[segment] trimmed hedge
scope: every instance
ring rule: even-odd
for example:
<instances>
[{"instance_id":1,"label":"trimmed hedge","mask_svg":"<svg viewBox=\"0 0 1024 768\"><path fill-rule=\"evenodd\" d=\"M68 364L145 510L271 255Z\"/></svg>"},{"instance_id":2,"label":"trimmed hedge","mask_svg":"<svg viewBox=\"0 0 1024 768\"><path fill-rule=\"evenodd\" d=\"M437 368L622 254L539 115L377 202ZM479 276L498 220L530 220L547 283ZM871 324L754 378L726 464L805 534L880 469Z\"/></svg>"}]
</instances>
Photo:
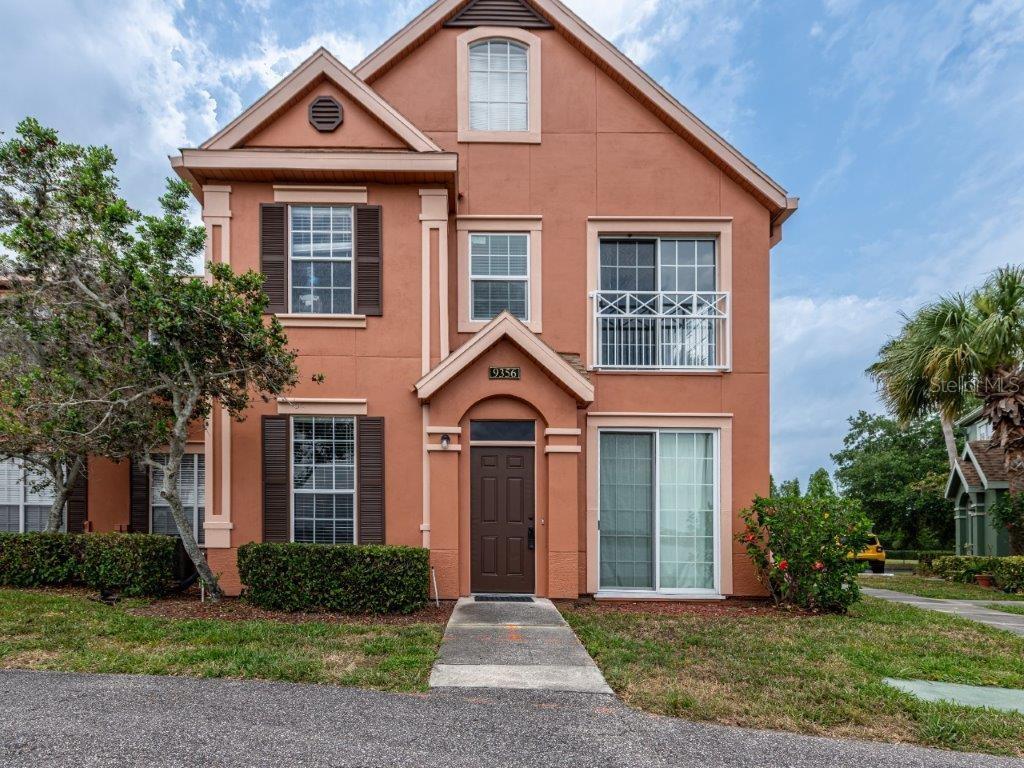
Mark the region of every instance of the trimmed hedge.
<instances>
[{"instance_id":1,"label":"trimmed hedge","mask_svg":"<svg viewBox=\"0 0 1024 768\"><path fill-rule=\"evenodd\" d=\"M897 550L886 550L887 559L898 560L905 560L918 561L919 565L928 567L937 557L955 556L955 552L951 550Z\"/></svg>"},{"instance_id":2,"label":"trimmed hedge","mask_svg":"<svg viewBox=\"0 0 1024 768\"><path fill-rule=\"evenodd\" d=\"M973 582L976 575L982 573L994 573L1000 558L981 556L949 556L936 559L931 566L935 575L950 581L965 583Z\"/></svg>"},{"instance_id":3,"label":"trimmed hedge","mask_svg":"<svg viewBox=\"0 0 1024 768\"><path fill-rule=\"evenodd\" d=\"M174 558L177 538L159 535L111 533L105 534L27 533L22 534L0 533L0 585L23 587L53 586L83 583L93 589L114 591L127 596L161 596L173 582Z\"/></svg>"},{"instance_id":4,"label":"trimmed hedge","mask_svg":"<svg viewBox=\"0 0 1024 768\"><path fill-rule=\"evenodd\" d=\"M362 545L331 545L288 543L252 543L241 546L238 551L238 566L247 599L255 605L274 610L297 611L301 610L314 611L322 610L346 613L410 613L422 607L428 599L429 553L427 549L398 546Z\"/></svg>"},{"instance_id":5,"label":"trimmed hedge","mask_svg":"<svg viewBox=\"0 0 1024 768\"><path fill-rule=\"evenodd\" d=\"M126 596L160 596L166 593L174 580L175 552L178 541L176 537L164 535L105 533L83 535L85 543L81 567L82 581L91 588L113 591Z\"/></svg>"},{"instance_id":6,"label":"trimmed hedge","mask_svg":"<svg viewBox=\"0 0 1024 768\"><path fill-rule=\"evenodd\" d=\"M28 533L24 534L2 533L0 537L0 584L7 586L28 587L51 586L69 584L79 580L83 546L82 536L59 533Z\"/></svg>"},{"instance_id":7,"label":"trimmed hedge","mask_svg":"<svg viewBox=\"0 0 1024 768\"><path fill-rule=\"evenodd\" d=\"M1016 556L1012 557L1002 557L997 560L993 572L997 586L1007 592L1024 593L1024 556Z\"/></svg>"}]
</instances>

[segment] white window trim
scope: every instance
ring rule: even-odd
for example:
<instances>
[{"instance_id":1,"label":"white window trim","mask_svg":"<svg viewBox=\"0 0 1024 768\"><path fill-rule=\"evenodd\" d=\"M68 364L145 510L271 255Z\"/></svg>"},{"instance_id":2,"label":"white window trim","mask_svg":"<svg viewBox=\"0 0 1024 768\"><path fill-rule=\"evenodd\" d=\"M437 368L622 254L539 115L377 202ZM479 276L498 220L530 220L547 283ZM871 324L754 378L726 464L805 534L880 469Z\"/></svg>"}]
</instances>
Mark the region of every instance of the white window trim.
<instances>
[{"instance_id":1,"label":"white window trim","mask_svg":"<svg viewBox=\"0 0 1024 768\"><path fill-rule=\"evenodd\" d=\"M19 526L17 533L26 533L26 508L29 506L43 506L43 504L30 504L27 499L29 491L28 472L28 465L21 459L13 459L20 466L21 472L21 478L18 486L21 492L17 505L18 511ZM66 500L62 517L61 532L66 531L68 503ZM52 502L47 505L52 508Z\"/></svg>"},{"instance_id":2,"label":"white window trim","mask_svg":"<svg viewBox=\"0 0 1024 768\"><path fill-rule=\"evenodd\" d=\"M205 497L205 482L200 484L198 478L198 458L195 458L196 468L193 491L196 502L192 511L193 519L193 536L198 540L200 529L199 506L198 501L200 488L204 488L204 502L202 506L205 519L206 505L207 501ZM153 467L148 467L149 489L149 533L153 532L154 509L158 495L154 488L153 477ZM184 458L190 456L203 457L204 465L204 475L209 470L205 465L205 453L200 450L187 448Z\"/></svg>"},{"instance_id":3,"label":"white window trim","mask_svg":"<svg viewBox=\"0 0 1024 768\"><path fill-rule=\"evenodd\" d=\"M672 596L677 597L687 596L716 599L722 597L721 514L721 430L716 428L644 427L602 427L597 430L597 448L595 458L598 481L595 489L598 530L596 545L596 556L598 588L595 598L603 598ZM655 506L653 537L655 543L653 568L654 572L654 589L601 588L600 583L600 514L601 510L600 495L600 435L606 433L654 434L654 456L653 479ZM659 472L660 454L660 441L662 433L701 434L713 435L714 481L713 541L714 549L714 586L710 588L660 588L660 577L661 544L660 537L661 493Z\"/></svg>"},{"instance_id":4,"label":"white window trim","mask_svg":"<svg viewBox=\"0 0 1024 768\"><path fill-rule=\"evenodd\" d=\"M529 231L511 231L501 232L479 231L469 231L470 251L469 268L470 322L486 324L492 320L494 316L480 318L473 315L474 306L473 297L473 283L478 282L521 282L525 284L525 302L526 316L518 319L528 325L531 317L531 240ZM486 236L509 236L524 237L526 242L526 270L524 275L509 275L505 276L483 275L474 275L472 269L472 239L475 235Z\"/></svg>"},{"instance_id":5,"label":"white window trim","mask_svg":"<svg viewBox=\"0 0 1024 768\"><path fill-rule=\"evenodd\" d=\"M296 418L310 417L339 419L346 418L353 422L353 444L354 470L352 494L353 498L353 544L359 544L359 519L358 472L359 468L358 455L358 416L343 416L321 413L290 414L288 421L288 473L289 541L295 543L295 519L294 500L296 490L294 486L294 422Z\"/></svg>"},{"instance_id":6,"label":"white window trim","mask_svg":"<svg viewBox=\"0 0 1024 768\"><path fill-rule=\"evenodd\" d=\"M458 142L515 143L541 143L541 38L522 29L510 27L476 27L460 34L457 39L457 98ZM469 84L469 45L489 39L501 39L513 41L526 46L528 51L528 131L479 131L470 129Z\"/></svg>"},{"instance_id":7,"label":"white window trim","mask_svg":"<svg viewBox=\"0 0 1024 768\"><path fill-rule=\"evenodd\" d=\"M347 259L335 257L325 258L300 258L300 261L339 263L350 262L350 306L355 309L355 285L356 281L355 262L356 243L355 238L355 205L348 204L304 202L305 203L292 202L287 205L286 228L287 258L287 314L283 316L293 327L332 327L331 320L355 321L345 327L364 327L359 321L365 321L365 316L348 313L307 313L294 310L292 299L294 289L292 267L293 259L292 246L292 217L294 208L308 207L349 208L352 225L352 237L351 256Z\"/></svg>"}]
</instances>

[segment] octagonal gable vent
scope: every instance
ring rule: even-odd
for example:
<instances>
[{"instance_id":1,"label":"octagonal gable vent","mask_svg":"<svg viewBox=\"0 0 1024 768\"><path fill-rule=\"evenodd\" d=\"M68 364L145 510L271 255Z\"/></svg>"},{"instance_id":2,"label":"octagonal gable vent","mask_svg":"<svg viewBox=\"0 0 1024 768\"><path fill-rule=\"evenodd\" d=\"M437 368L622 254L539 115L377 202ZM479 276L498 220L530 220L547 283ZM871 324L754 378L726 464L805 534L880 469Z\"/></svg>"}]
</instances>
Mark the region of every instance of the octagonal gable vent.
<instances>
[{"instance_id":1,"label":"octagonal gable vent","mask_svg":"<svg viewBox=\"0 0 1024 768\"><path fill-rule=\"evenodd\" d=\"M311 101L309 107L309 123L320 132L331 132L338 128L343 121L343 108L337 100L329 96L320 96Z\"/></svg>"}]
</instances>

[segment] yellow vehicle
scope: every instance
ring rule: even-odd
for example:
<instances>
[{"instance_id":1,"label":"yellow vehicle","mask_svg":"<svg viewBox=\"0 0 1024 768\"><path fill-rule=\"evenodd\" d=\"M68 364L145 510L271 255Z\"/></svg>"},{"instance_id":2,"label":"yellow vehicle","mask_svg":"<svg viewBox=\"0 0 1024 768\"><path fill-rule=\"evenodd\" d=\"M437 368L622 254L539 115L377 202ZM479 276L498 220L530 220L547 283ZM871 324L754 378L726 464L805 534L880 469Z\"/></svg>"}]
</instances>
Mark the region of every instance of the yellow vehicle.
<instances>
[{"instance_id":1,"label":"yellow vehicle","mask_svg":"<svg viewBox=\"0 0 1024 768\"><path fill-rule=\"evenodd\" d=\"M861 552L855 555L851 554L858 562L868 563L873 573L884 573L885 568L886 554L876 534L869 534L869 543Z\"/></svg>"}]
</instances>

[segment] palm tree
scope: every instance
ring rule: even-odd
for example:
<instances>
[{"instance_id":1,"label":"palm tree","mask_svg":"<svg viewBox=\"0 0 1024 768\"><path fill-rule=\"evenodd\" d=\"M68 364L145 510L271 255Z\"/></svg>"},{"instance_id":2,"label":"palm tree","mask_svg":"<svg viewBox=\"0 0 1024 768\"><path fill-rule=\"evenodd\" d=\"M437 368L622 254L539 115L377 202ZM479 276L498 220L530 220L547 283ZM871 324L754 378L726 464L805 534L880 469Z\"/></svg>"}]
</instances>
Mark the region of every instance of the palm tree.
<instances>
[{"instance_id":1,"label":"palm tree","mask_svg":"<svg viewBox=\"0 0 1024 768\"><path fill-rule=\"evenodd\" d=\"M996 271L981 287L967 296L949 296L925 307L908 319L900 335L885 344L877 361L867 371L878 384L883 402L902 422L937 411L941 420L952 467L957 457L951 424L977 400L981 401L983 414L992 425L992 445L1000 447L1004 453L1012 494L1024 491L1024 266L1007 266Z\"/></svg>"},{"instance_id":2,"label":"palm tree","mask_svg":"<svg viewBox=\"0 0 1024 768\"><path fill-rule=\"evenodd\" d=\"M900 334L885 344L880 351L879 358L867 371L878 386L881 399L891 413L903 424L935 413L939 415L950 467L955 467L957 456L953 424L969 407L972 401L970 390L972 371L964 366L956 367L954 361L963 360L963 342L970 312L969 302L963 296L956 295L944 298L919 310L912 318L904 315L905 325ZM937 376L938 360L944 361L945 370Z\"/></svg>"}]
</instances>

